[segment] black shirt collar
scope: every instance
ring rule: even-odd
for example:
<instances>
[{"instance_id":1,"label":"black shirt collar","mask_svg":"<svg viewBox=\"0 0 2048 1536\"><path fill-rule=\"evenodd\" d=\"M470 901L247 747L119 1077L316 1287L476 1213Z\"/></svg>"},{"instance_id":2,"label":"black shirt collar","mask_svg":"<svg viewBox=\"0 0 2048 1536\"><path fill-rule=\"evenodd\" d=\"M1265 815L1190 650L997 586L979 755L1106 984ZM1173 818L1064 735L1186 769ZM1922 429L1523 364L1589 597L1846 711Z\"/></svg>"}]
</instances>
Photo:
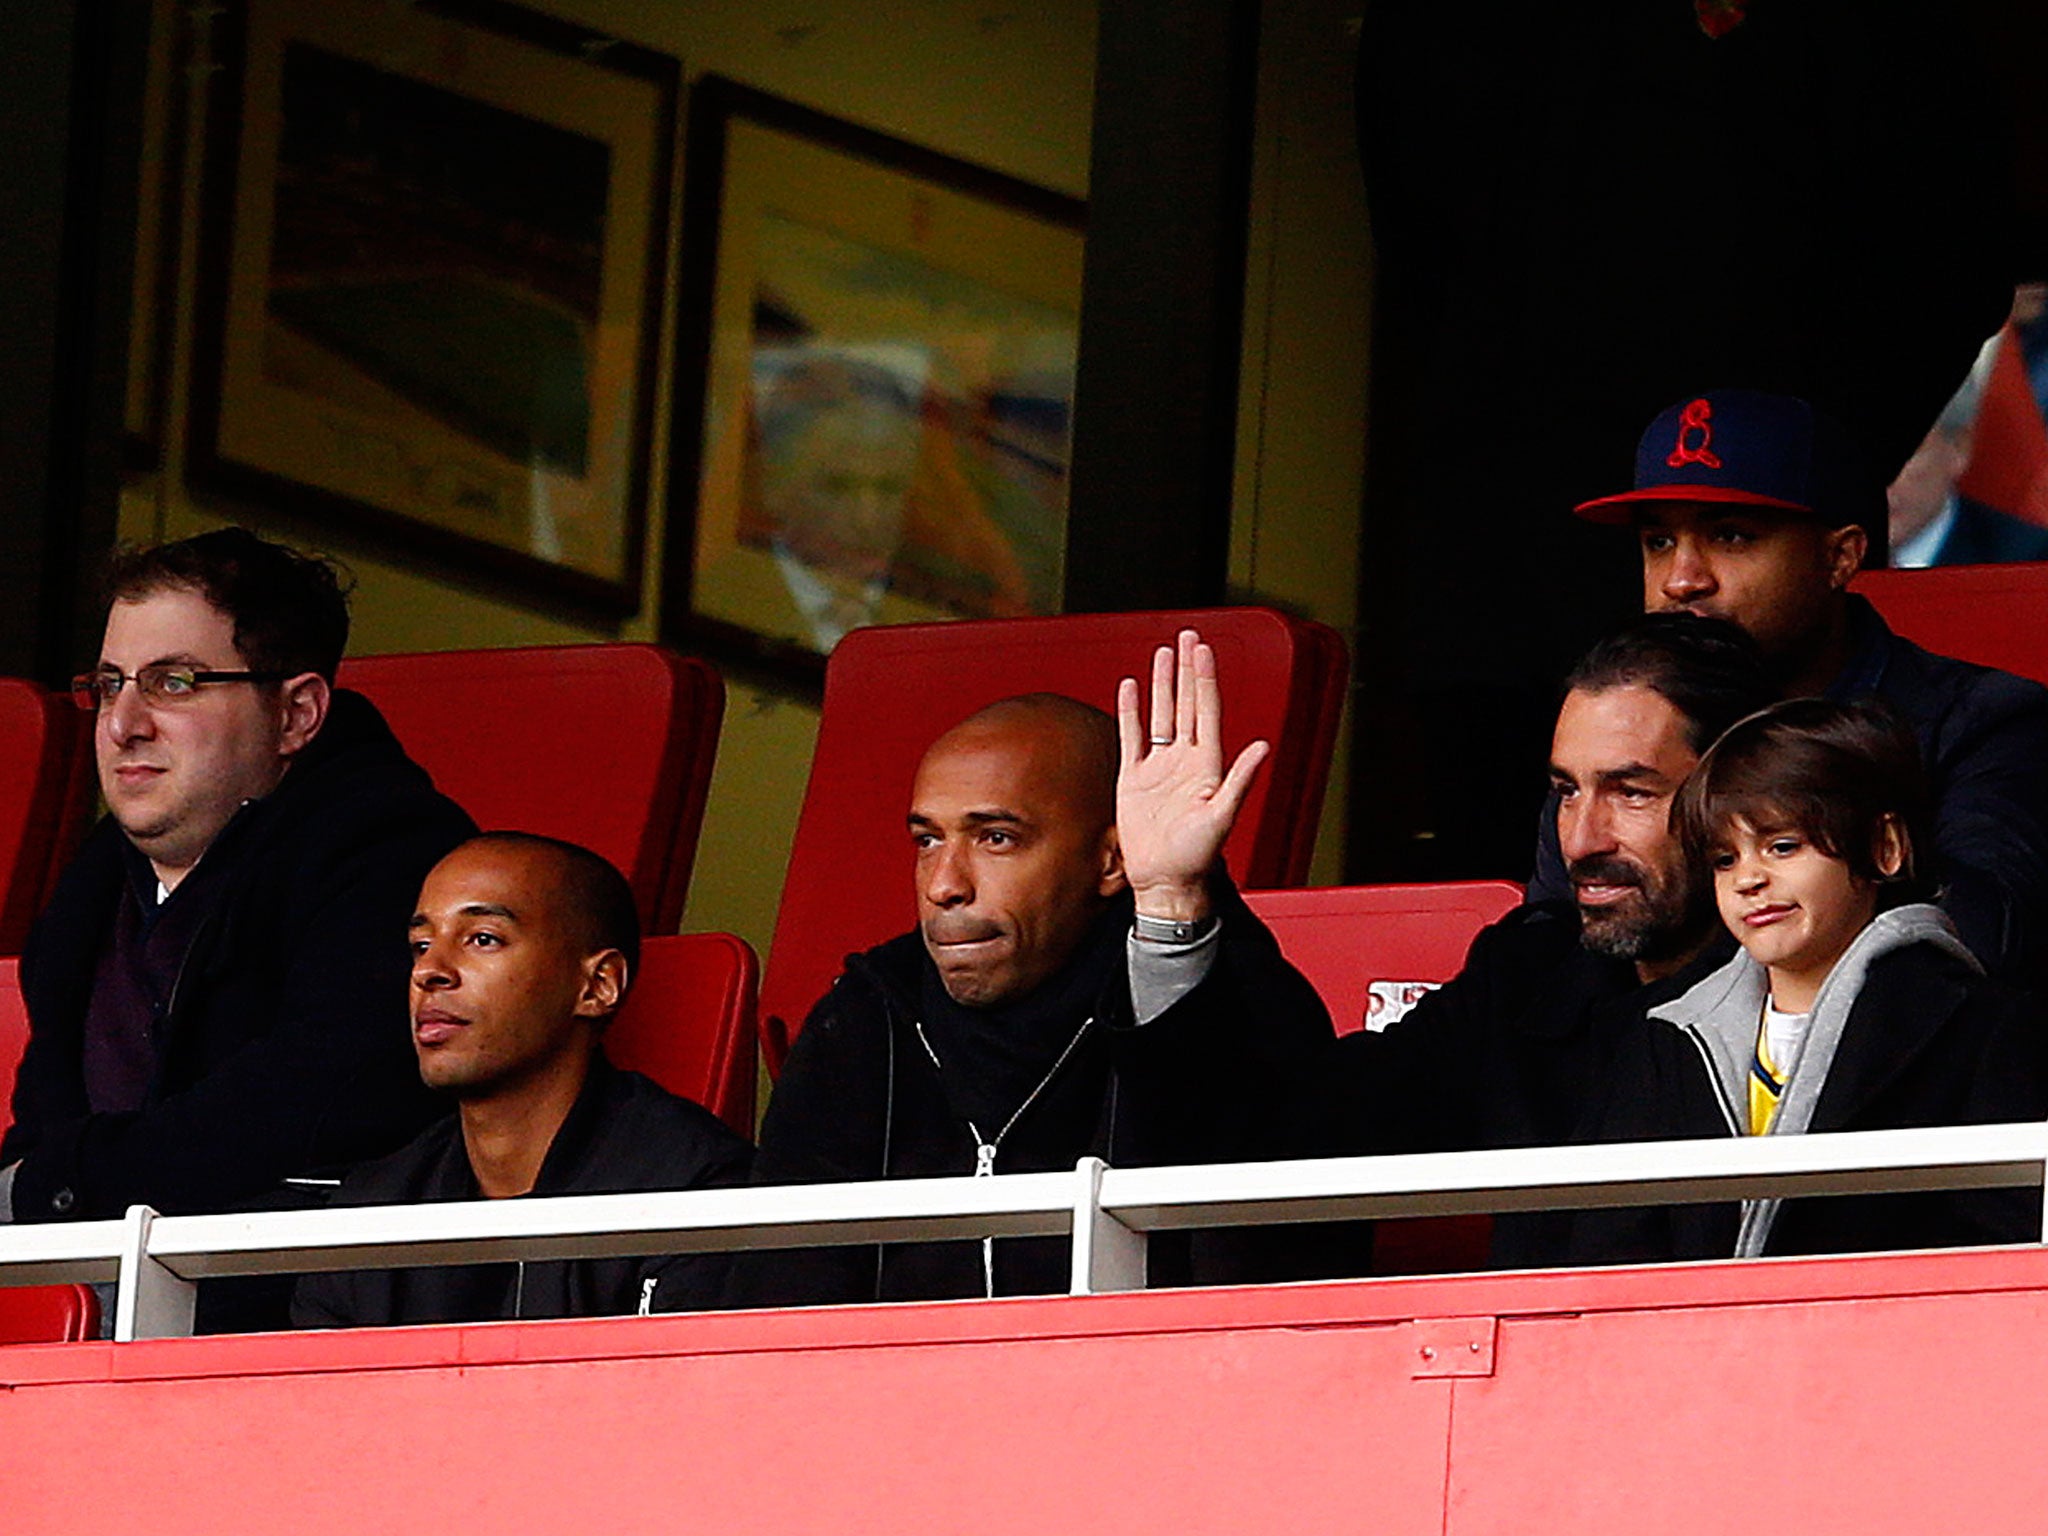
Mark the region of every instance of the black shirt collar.
<instances>
[{"instance_id":1,"label":"black shirt collar","mask_svg":"<svg viewBox=\"0 0 2048 1536\"><path fill-rule=\"evenodd\" d=\"M1124 892L1098 912L1066 965L1026 996L988 1008L967 1007L952 1000L927 953L921 966L918 1007L951 1099L986 1134L991 1136L1047 1073L1121 978L1133 903Z\"/></svg>"}]
</instances>

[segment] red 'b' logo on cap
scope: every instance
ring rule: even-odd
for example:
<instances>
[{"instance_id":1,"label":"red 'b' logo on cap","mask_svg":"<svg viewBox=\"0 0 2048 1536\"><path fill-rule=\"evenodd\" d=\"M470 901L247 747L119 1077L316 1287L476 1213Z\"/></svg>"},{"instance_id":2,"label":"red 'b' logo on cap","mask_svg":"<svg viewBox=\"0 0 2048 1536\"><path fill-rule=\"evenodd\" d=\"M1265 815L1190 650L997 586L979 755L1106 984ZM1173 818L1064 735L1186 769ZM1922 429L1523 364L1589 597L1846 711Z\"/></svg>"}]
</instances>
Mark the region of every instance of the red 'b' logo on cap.
<instances>
[{"instance_id":1,"label":"red 'b' logo on cap","mask_svg":"<svg viewBox=\"0 0 2048 1536\"><path fill-rule=\"evenodd\" d=\"M1701 397L1689 403L1682 411L1674 449L1667 459L1667 464L1673 469L1695 463L1713 469L1723 468L1722 461L1711 449L1713 431L1711 403Z\"/></svg>"}]
</instances>

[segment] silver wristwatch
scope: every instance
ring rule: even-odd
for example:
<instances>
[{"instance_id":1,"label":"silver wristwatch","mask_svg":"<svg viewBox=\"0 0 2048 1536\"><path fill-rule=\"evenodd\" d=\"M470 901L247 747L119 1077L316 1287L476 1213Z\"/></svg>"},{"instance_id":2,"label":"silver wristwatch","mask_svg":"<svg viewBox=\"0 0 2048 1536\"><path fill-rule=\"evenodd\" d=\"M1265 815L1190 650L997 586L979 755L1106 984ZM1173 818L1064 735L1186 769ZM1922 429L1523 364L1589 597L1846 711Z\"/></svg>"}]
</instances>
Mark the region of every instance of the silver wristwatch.
<instances>
[{"instance_id":1,"label":"silver wristwatch","mask_svg":"<svg viewBox=\"0 0 2048 1536\"><path fill-rule=\"evenodd\" d=\"M1185 945L1194 943L1206 937L1217 925L1219 920L1215 913L1195 921L1183 921L1154 917L1134 912L1134 933L1140 940L1160 944Z\"/></svg>"}]
</instances>

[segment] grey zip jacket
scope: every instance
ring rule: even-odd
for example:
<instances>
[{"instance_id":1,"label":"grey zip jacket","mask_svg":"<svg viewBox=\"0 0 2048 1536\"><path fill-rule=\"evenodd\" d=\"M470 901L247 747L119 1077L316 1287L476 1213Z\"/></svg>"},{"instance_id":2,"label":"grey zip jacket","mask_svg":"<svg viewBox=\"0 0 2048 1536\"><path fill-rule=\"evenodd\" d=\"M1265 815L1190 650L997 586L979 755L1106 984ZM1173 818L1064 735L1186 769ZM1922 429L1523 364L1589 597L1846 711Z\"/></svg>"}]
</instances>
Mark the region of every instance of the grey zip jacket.
<instances>
[{"instance_id":1,"label":"grey zip jacket","mask_svg":"<svg viewBox=\"0 0 2048 1536\"><path fill-rule=\"evenodd\" d=\"M1911 903L1880 912L1844 952L1816 995L1804 1043L1788 1079L1768 1135L1801 1135L1809 1128L1848 1021L1871 965L1883 955L1914 944L1929 944L1955 957L1981 976L1982 969L1942 910L1930 904ZM1705 1056L1731 1136L1745 1134L1748 1079L1768 990L1768 970L1741 950L1734 958L1678 998L1649 1010L1649 1017L1670 1023L1693 1040ZM1774 1197L1744 1200L1735 1254L1741 1258L1761 1255L1783 1200Z\"/></svg>"}]
</instances>

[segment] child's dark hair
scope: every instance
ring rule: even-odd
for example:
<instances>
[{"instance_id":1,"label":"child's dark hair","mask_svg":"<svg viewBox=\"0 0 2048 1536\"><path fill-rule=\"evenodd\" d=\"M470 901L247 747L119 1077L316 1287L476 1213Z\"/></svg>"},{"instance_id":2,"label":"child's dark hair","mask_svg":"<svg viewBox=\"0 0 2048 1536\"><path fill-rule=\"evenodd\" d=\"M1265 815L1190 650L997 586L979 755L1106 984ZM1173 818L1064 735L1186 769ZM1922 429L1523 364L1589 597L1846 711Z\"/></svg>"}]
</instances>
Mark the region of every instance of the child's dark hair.
<instances>
[{"instance_id":1,"label":"child's dark hair","mask_svg":"<svg viewBox=\"0 0 2048 1536\"><path fill-rule=\"evenodd\" d=\"M1928 792L1916 741L1890 708L1878 701L1844 703L1810 698L1782 701L1736 722L1705 754L1673 800L1672 819L1693 869L1706 870L1714 846L1737 817L1761 830L1795 830L1825 854L1845 862L1854 876L1880 886L1880 908L1927 898L1929 889L1916 870L1916 851L1926 846ZM1898 871L1888 876L1877 864L1878 839L1887 817L1898 825L1902 857Z\"/></svg>"}]
</instances>

